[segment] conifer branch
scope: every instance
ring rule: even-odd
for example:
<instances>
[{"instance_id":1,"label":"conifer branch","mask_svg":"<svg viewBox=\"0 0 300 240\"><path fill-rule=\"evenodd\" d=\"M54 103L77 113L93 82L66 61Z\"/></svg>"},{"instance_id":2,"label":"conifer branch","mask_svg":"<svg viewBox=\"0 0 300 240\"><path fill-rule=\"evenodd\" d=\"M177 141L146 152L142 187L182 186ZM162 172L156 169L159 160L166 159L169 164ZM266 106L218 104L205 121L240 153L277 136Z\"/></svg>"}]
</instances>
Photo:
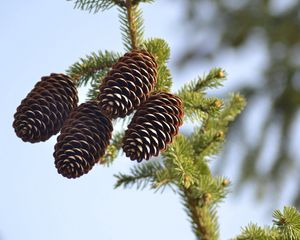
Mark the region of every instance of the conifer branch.
<instances>
[{"instance_id":1,"label":"conifer branch","mask_svg":"<svg viewBox=\"0 0 300 240\"><path fill-rule=\"evenodd\" d=\"M140 48L142 44L143 40L143 32L144 34L143 22L142 11L139 9L138 4L133 4L132 0L126 0L125 5L125 6L119 9L120 11L119 17L121 26L121 29L123 40L124 45L126 50L129 51Z\"/></svg>"},{"instance_id":2,"label":"conifer branch","mask_svg":"<svg viewBox=\"0 0 300 240\"><path fill-rule=\"evenodd\" d=\"M117 157L121 149L122 145L122 140L124 136L124 133L122 132L118 132L113 134L113 137L111 141L109 146L107 147L105 155L100 159L99 160L99 164L110 166Z\"/></svg>"},{"instance_id":3,"label":"conifer branch","mask_svg":"<svg viewBox=\"0 0 300 240\"><path fill-rule=\"evenodd\" d=\"M109 145L107 148L105 153L103 157L99 159L98 163L102 165L110 166L116 158L118 154L118 149L113 145Z\"/></svg>"},{"instance_id":4,"label":"conifer branch","mask_svg":"<svg viewBox=\"0 0 300 240\"><path fill-rule=\"evenodd\" d=\"M69 67L69 68L66 72L76 83L77 87L85 86L90 82L90 87L87 95L89 100L95 99L99 93L99 85L108 72L111 68L114 63L116 63L120 56L120 54L113 52L105 51L103 52L101 51L93 52L83 58L80 58L80 60Z\"/></svg>"},{"instance_id":5,"label":"conifer branch","mask_svg":"<svg viewBox=\"0 0 300 240\"><path fill-rule=\"evenodd\" d=\"M250 239L269 240L300 240L300 214L295 207L284 207L283 213L278 210L274 211L273 216L274 220L273 221L274 224L270 227L262 228L255 224L251 223L247 227L243 228L241 234L234 239L237 240L246 240Z\"/></svg>"},{"instance_id":6,"label":"conifer branch","mask_svg":"<svg viewBox=\"0 0 300 240\"><path fill-rule=\"evenodd\" d=\"M214 88L222 86L222 82L226 79L226 75L224 70L220 68L213 68L207 75L190 82L182 87L178 92L178 94L182 99L185 105L185 111L186 117L192 122L200 122L205 119L206 119L210 116L215 116L220 111L223 106L223 101L220 99L211 97L209 98L206 96L205 89L210 88Z\"/></svg>"},{"instance_id":7,"label":"conifer branch","mask_svg":"<svg viewBox=\"0 0 300 240\"><path fill-rule=\"evenodd\" d=\"M277 240L281 239L278 230L274 228L268 228L270 227L263 228L255 224L252 223L247 226L248 227L242 228L242 234L235 238L235 240L247 240L251 239L268 240Z\"/></svg>"},{"instance_id":8,"label":"conifer branch","mask_svg":"<svg viewBox=\"0 0 300 240\"><path fill-rule=\"evenodd\" d=\"M130 174L124 174L120 173L114 176L118 179L114 188L122 186L126 188L135 185L139 188L145 188L149 183L152 188L157 190L169 186L176 186L183 200L184 205L190 218L194 232L199 240L215 240L219 239L219 233L216 209L218 203L224 199L227 193L228 180L222 177L213 177L207 162L207 157L218 154L224 142L229 125L245 107L245 99L238 94L233 94L228 102L220 99L206 96L206 89L220 87L227 76L225 71L220 68L214 68L207 75L197 79L183 86L178 93L185 105L185 113L188 119L201 123L195 127L193 134L189 136L179 135L162 155L162 162L149 162L132 167ZM151 0L77 0L74 7L96 12L110 8L115 5L119 6L121 27L124 45L127 52L142 48L152 54L158 62L156 91L170 91L172 79L167 63L170 53L169 45L162 39L155 39L143 40L143 22L142 13L138 7L139 3L146 2L154 2ZM270 240L300 240L300 215L296 209L286 207L283 212L274 211L274 223L272 227L262 228L252 223L243 229L237 240L251 239ZM86 85L90 80L91 86L88 95L93 99L98 95L99 85L114 63L119 59L120 55L112 52L98 52L90 55L71 66L67 72L77 82L77 86ZM116 158L122 145L123 133L118 133L114 137L104 156L99 160L100 164L110 165Z\"/></svg>"},{"instance_id":9,"label":"conifer branch","mask_svg":"<svg viewBox=\"0 0 300 240\"><path fill-rule=\"evenodd\" d=\"M226 73L223 69L219 68L214 68L205 76L201 78L198 78L196 85L194 87L194 91L203 91L207 89L208 88L217 88L224 85L222 83L226 78L227 74Z\"/></svg>"},{"instance_id":10,"label":"conifer branch","mask_svg":"<svg viewBox=\"0 0 300 240\"><path fill-rule=\"evenodd\" d=\"M132 4L135 5L139 4L140 3L152 3L156 0L132 0Z\"/></svg>"},{"instance_id":11,"label":"conifer branch","mask_svg":"<svg viewBox=\"0 0 300 240\"><path fill-rule=\"evenodd\" d=\"M145 49L154 56L158 65L161 65L166 64L169 59L170 55L170 48L168 44L165 40L158 38L151 38L143 42L143 48Z\"/></svg>"},{"instance_id":12,"label":"conifer branch","mask_svg":"<svg viewBox=\"0 0 300 240\"><path fill-rule=\"evenodd\" d=\"M81 10L85 10L90 12L97 13L97 12L107 10L116 5L120 7L124 7L125 5L125 4L124 0L75 0L75 3L74 8L80 9ZM74 1L72 0L66 0L69 1Z\"/></svg>"},{"instance_id":13,"label":"conifer branch","mask_svg":"<svg viewBox=\"0 0 300 240\"><path fill-rule=\"evenodd\" d=\"M216 213L215 209L210 207L208 204L210 200L208 196L202 198L194 197L191 189L183 188L181 194L184 201L184 204L188 214L192 221L192 227L197 238L203 240L218 240L218 229Z\"/></svg>"},{"instance_id":14,"label":"conifer branch","mask_svg":"<svg viewBox=\"0 0 300 240\"><path fill-rule=\"evenodd\" d=\"M107 74L109 70L108 68L103 68L103 69L95 74L92 75L94 76L90 78L90 87L87 94L88 100L96 100L97 97L99 93L99 86Z\"/></svg>"},{"instance_id":15,"label":"conifer branch","mask_svg":"<svg viewBox=\"0 0 300 240\"><path fill-rule=\"evenodd\" d=\"M117 181L115 185L115 188L122 186L125 188L128 187L135 185L137 186L137 189L146 187L148 183L152 183L152 184L157 182L155 178L157 172L162 170L164 168L163 167L160 163L156 162L146 162L148 163L137 165L135 166L131 169L130 174L124 174L120 173L115 175L117 179Z\"/></svg>"},{"instance_id":16,"label":"conifer branch","mask_svg":"<svg viewBox=\"0 0 300 240\"><path fill-rule=\"evenodd\" d=\"M172 145L168 147L166 151L162 153L166 167L171 170L173 174L177 180L177 186L183 186L189 188L195 181L196 170L194 165L193 158L193 150L187 138L182 135L178 135L175 139Z\"/></svg>"},{"instance_id":17,"label":"conifer branch","mask_svg":"<svg viewBox=\"0 0 300 240\"><path fill-rule=\"evenodd\" d=\"M293 207L284 207L283 213L278 210L274 211L273 215L274 219L274 221L273 222L285 239L296 240L296 239L300 239L300 214L298 210L297 212L297 209Z\"/></svg>"},{"instance_id":18,"label":"conifer branch","mask_svg":"<svg viewBox=\"0 0 300 240\"><path fill-rule=\"evenodd\" d=\"M161 189L162 189L162 191L164 190L166 186L170 186L173 191L175 192L175 191L172 186L173 182L174 184L173 179L169 178L165 178L165 179L158 181L158 180L152 184L151 188L155 189L157 191Z\"/></svg>"},{"instance_id":19,"label":"conifer branch","mask_svg":"<svg viewBox=\"0 0 300 240\"><path fill-rule=\"evenodd\" d=\"M155 86L155 91L170 91L170 90L172 86L172 78L171 73L168 67L167 66L167 62L170 56L170 49L167 43L162 39L157 38L153 38L148 40L146 40L141 47L150 53L154 56L158 65L157 76L157 82Z\"/></svg>"},{"instance_id":20,"label":"conifer branch","mask_svg":"<svg viewBox=\"0 0 300 240\"><path fill-rule=\"evenodd\" d=\"M246 102L245 98L238 93L235 93L230 95L230 99L229 100L222 111L221 116L222 121L219 122L219 126L224 125L222 126L227 125L231 122L235 120L235 119L242 111L245 107L246 106Z\"/></svg>"},{"instance_id":21,"label":"conifer branch","mask_svg":"<svg viewBox=\"0 0 300 240\"><path fill-rule=\"evenodd\" d=\"M119 58L120 54L113 52L105 51L103 52L101 51L96 52L92 52L91 54L87 55L69 67L70 68L66 71L69 76L74 80L75 80L78 86L85 86L88 82L89 80L96 81L99 79L99 74L100 76L103 71L108 71L112 66Z\"/></svg>"},{"instance_id":22,"label":"conifer branch","mask_svg":"<svg viewBox=\"0 0 300 240\"><path fill-rule=\"evenodd\" d=\"M134 14L133 6L131 0L126 0L127 17L129 25L128 23L128 25L129 29L128 29L130 33L130 37L132 50L137 49L137 42L136 21L135 23L133 12Z\"/></svg>"}]
</instances>

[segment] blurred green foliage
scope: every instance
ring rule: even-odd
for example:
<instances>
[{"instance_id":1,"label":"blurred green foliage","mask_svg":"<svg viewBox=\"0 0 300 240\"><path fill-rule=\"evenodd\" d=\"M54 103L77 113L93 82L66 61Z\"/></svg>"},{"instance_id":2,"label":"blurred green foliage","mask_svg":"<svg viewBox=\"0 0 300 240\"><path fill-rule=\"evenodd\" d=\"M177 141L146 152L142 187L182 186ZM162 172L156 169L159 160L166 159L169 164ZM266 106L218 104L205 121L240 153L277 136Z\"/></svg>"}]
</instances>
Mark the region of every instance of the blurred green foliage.
<instances>
[{"instance_id":1,"label":"blurred green foliage","mask_svg":"<svg viewBox=\"0 0 300 240\"><path fill-rule=\"evenodd\" d=\"M252 69L257 77L257 71L261 71L259 84L249 84L241 76L238 91L245 95L248 102L248 107L231 129L231 138L226 149L239 148L244 153L234 157L234 162L241 161L239 187L245 186L250 180L256 183L258 196L262 197L272 193L272 199L278 199L287 182L300 183L300 167L299 154L292 151L291 145L297 146L300 134L294 131L294 126L300 123L295 121L299 117L300 99L300 0L294 0L289 1L283 0L189 0L177 1L185 10L183 17L186 31L184 41L183 52L178 60L178 67L184 67L193 62L207 60L212 62L217 59L219 54L227 50L242 51L253 38L257 47L250 50L252 54L262 54L257 52L261 48L265 54L265 61L261 69ZM253 141L249 136L249 112L255 112L259 115L266 115L259 130L259 136ZM293 201L296 206L300 207L300 188L298 187L294 196L285 196L284 199ZM267 112L261 113L260 104L263 99L270 103ZM225 150L222 168L229 159ZM264 154L271 149L277 153L273 154ZM247 62L249 59L240 59L240 62ZM206 35L202 40L200 36ZM236 69L240 68L237 64Z\"/></svg>"}]
</instances>

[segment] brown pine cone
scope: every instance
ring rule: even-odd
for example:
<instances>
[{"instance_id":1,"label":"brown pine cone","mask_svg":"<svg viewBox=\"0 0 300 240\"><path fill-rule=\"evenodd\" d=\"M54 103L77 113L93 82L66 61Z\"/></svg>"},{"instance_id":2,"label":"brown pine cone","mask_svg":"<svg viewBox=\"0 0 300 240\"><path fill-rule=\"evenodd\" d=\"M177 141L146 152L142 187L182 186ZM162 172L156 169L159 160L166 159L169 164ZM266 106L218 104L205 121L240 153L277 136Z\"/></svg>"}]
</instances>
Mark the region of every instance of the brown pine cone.
<instances>
[{"instance_id":1,"label":"brown pine cone","mask_svg":"<svg viewBox=\"0 0 300 240\"><path fill-rule=\"evenodd\" d=\"M68 178L76 178L90 171L96 162L103 156L111 138L113 128L111 120L100 112L97 101L90 101L82 104L73 111L71 113L61 129L61 132L57 139L57 142L55 146L55 151L53 155L55 159L55 165L59 173Z\"/></svg>"},{"instance_id":2,"label":"brown pine cone","mask_svg":"<svg viewBox=\"0 0 300 240\"><path fill-rule=\"evenodd\" d=\"M112 69L104 79L100 86L100 92L98 98L100 103L100 107L105 113L113 118L124 117L131 113L145 101L153 89L156 83L157 69L157 64L155 61L154 57L145 51L141 50L135 50L135 51L127 53L122 57L118 61L112 68Z\"/></svg>"},{"instance_id":3,"label":"brown pine cone","mask_svg":"<svg viewBox=\"0 0 300 240\"><path fill-rule=\"evenodd\" d=\"M137 110L130 123L127 130L125 132L125 136L123 140L123 149L127 156L132 160L142 161L144 159L148 160L152 156L157 156L161 150L165 150L167 145L172 142L173 137L178 134L179 127L182 125L183 111L183 104L180 98L172 94L164 92L158 92L148 98L146 102Z\"/></svg>"},{"instance_id":4,"label":"brown pine cone","mask_svg":"<svg viewBox=\"0 0 300 240\"><path fill-rule=\"evenodd\" d=\"M33 143L47 140L53 135L57 134L71 110L77 106L78 101L77 90L71 78L63 74L57 74L53 73L49 76L44 76L34 87L31 91L21 103L14 114L14 119L13 126L17 136L21 138L24 141Z\"/></svg>"}]
</instances>

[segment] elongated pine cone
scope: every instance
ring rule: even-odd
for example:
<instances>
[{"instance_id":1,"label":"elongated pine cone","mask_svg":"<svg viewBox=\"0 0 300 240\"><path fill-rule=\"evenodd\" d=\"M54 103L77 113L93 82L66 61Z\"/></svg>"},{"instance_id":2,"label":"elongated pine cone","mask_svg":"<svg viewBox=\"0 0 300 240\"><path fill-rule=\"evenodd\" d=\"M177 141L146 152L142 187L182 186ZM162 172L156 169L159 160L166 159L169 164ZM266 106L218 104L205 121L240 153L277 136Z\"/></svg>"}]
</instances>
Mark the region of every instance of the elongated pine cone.
<instances>
[{"instance_id":1,"label":"elongated pine cone","mask_svg":"<svg viewBox=\"0 0 300 240\"><path fill-rule=\"evenodd\" d=\"M57 142L55 146L54 156L55 160L55 165L59 173L68 178L76 178L90 171L96 162L103 156L111 138L113 128L111 120L100 112L97 101L90 101L82 104L73 111L71 113L61 129L61 132L57 139Z\"/></svg>"},{"instance_id":2,"label":"elongated pine cone","mask_svg":"<svg viewBox=\"0 0 300 240\"><path fill-rule=\"evenodd\" d=\"M153 56L143 50L136 50L125 54L117 63L113 65L112 69L103 80L100 86L100 92L98 98L100 103L100 107L105 113L113 118L124 117L132 112L144 102L153 90L157 80L157 64Z\"/></svg>"},{"instance_id":3,"label":"elongated pine cone","mask_svg":"<svg viewBox=\"0 0 300 240\"><path fill-rule=\"evenodd\" d=\"M44 76L34 87L31 91L21 103L14 114L14 119L13 126L17 136L21 138L24 141L33 143L47 140L53 135L58 133L71 110L77 106L78 100L77 91L72 79L63 74L57 74L53 73L49 76Z\"/></svg>"},{"instance_id":4,"label":"elongated pine cone","mask_svg":"<svg viewBox=\"0 0 300 240\"><path fill-rule=\"evenodd\" d=\"M167 145L172 142L174 136L178 134L179 127L182 125L182 119L184 114L183 109L183 104L180 98L172 94L164 92L158 92L148 98L146 102L137 110L125 133L123 141L123 149L127 156L132 160L142 161L143 159L147 160L152 156L157 156L161 150L165 150Z\"/></svg>"}]
</instances>

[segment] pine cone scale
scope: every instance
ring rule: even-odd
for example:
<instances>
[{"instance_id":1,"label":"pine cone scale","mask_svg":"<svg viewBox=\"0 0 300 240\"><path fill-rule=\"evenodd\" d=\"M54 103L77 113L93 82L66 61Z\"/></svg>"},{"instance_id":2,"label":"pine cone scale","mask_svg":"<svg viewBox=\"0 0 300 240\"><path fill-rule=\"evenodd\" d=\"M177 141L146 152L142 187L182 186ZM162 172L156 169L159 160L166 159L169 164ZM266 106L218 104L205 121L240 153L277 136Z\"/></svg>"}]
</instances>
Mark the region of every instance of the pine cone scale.
<instances>
[{"instance_id":1,"label":"pine cone scale","mask_svg":"<svg viewBox=\"0 0 300 240\"><path fill-rule=\"evenodd\" d=\"M111 120L104 115L103 115L98 106L98 102L94 101L90 101L82 104L74 110L64 124L60 134L57 139L57 142L54 148L55 165L59 173L68 178L76 178L90 171L95 164L105 153L106 147L108 146L111 135L113 129Z\"/></svg>"},{"instance_id":2,"label":"pine cone scale","mask_svg":"<svg viewBox=\"0 0 300 240\"><path fill-rule=\"evenodd\" d=\"M148 52L137 50L132 52L128 53L121 57L115 65L113 65L112 69L105 78L104 78L100 87L100 92L98 98L100 104L99 107L109 116L113 118L124 117L130 114L146 100L152 90L153 90L156 83L157 65L153 57Z\"/></svg>"},{"instance_id":3,"label":"pine cone scale","mask_svg":"<svg viewBox=\"0 0 300 240\"><path fill-rule=\"evenodd\" d=\"M177 97L172 94L163 92L159 92L149 97L143 105L137 110L130 123L127 130L125 132L125 136L123 140L123 149L126 155L132 160L142 161L144 159L148 160L152 156L157 156L159 152L165 150L168 144L172 142L174 136L178 134L179 127L182 125L183 109L182 101Z\"/></svg>"},{"instance_id":4,"label":"pine cone scale","mask_svg":"<svg viewBox=\"0 0 300 240\"><path fill-rule=\"evenodd\" d=\"M77 105L78 100L76 87L73 82L68 76L61 74L52 74L49 76L45 76L36 84L32 90L21 103L17 108L14 118L13 126L17 135L24 141L27 141L33 143L47 140L53 135L59 132L60 128L72 109Z\"/></svg>"}]
</instances>

